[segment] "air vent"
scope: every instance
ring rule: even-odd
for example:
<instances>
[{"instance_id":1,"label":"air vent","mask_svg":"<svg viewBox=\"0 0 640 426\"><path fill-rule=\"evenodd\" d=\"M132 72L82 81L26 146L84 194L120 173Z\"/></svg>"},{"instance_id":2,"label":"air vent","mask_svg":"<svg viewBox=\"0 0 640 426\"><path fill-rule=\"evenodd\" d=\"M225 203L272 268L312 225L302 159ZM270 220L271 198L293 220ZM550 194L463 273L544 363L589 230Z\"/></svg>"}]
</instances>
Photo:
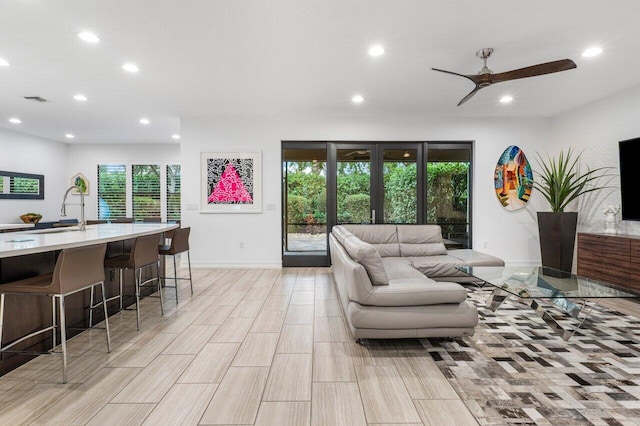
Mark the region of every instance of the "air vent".
<instances>
[{"instance_id":1,"label":"air vent","mask_svg":"<svg viewBox=\"0 0 640 426\"><path fill-rule=\"evenodd\" d=\"M24 99L28 100L35 101L43 103L49 102L48 100L38 96L25 96Z\"/></svg>"}]
</instances>

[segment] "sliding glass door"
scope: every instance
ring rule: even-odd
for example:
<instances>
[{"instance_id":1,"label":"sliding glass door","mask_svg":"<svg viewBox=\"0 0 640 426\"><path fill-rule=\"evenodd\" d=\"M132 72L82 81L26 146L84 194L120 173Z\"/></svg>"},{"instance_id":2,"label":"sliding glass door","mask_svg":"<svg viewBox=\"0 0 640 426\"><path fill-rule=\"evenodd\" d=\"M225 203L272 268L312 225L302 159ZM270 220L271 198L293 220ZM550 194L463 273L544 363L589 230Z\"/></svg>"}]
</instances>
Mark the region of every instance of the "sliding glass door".
<instances>
[{"instance_id":1,"label":"sliding glass door","mask_svg":"<svg viewBox=\"0 0 640 426\"><path fill-rule=\"evenodd\" d=\"M321 266L329 264L328 233L335 224L381 224L385 223L412 224L430 223L441 225L447 247L471 247L471 143L391 142L352 143L340 142L282 142L283 249L283 266Z\"/></svg>"}]
</instances>

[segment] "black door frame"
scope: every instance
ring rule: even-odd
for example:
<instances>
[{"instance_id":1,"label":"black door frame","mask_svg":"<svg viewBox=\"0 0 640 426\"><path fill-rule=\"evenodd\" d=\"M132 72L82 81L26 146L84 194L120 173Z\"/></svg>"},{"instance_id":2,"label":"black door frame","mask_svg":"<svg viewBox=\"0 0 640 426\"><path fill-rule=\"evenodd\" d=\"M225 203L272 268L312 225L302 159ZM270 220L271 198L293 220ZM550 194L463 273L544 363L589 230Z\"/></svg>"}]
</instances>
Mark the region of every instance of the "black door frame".
<instances>
[{"instance_id":1,"label":"black door frame","mask_svg":"<svg viewBox=\"0 0 640 426\"><path fill-rule=\"evenodd\" d=\"M337 223L337 207L336 203L337 189L337 149L371 149L370 209L376 210L375 224L383 223L384 217L384 201L382 196L384 189L384 184L381 178L384 149L417 149L417 224L426 224L426 188L427 180L426 171L429 149L466 149L470 150L468 211L469 229L469 241L472 242L473 196L474 141L459 141L329 141L281 141L281 166L282 236L282 263L284 267L297 267L330 266L330 250L328 242L328 237L331 230ZM303 252L299 254L284 251L284 241L287 230L285 219L286 205L287 201L284 162L284 149L326 149L327 156L326 160L327 244L327 254L320 254L312 252Z\"/></svg>"}]
</instances>

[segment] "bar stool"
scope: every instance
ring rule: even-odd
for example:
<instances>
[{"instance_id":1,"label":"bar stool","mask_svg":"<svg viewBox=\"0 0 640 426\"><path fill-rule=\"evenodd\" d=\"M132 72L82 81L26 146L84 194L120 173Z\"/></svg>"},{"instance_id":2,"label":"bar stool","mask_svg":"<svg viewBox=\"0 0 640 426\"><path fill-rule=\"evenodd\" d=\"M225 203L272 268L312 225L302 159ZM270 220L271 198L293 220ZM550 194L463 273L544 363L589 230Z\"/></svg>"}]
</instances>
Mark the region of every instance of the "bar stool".
<instances>
[{"instance_id":1,"label":"bar stool","mask_svg":"<svg viewBox=\"0 0 640 426\"><path fill-rule=\"evenodd\" d=\"M95 286L101 286L103 296L102 303L106 313L106 300L104 296L104 271L103 262L106 249L106 244L95 245L61 250L52 273L0 285L0 345L1 347L5 298L5 294L20 295L43 296L52 297L52 326L43 328L0 348L0 352L6 351L18 343L36 335L53 330L53 349L56 345L56 329L60 328L62 356L62 367L63 383L67 383L67 369L65 297ZM107 340L107 351L111 353L111 345L108 319L105 315L105 328ZM58 299L60 326L57 325L56 314L56 299Z\"/></svg>"},{"instance_id":2,"label":"bar stool","mask_svg":"<svg viewBox=\"0 0 640 426\"><path fill-rule=\"evenodd\" d=\"M191 290L191 295L193 295L193 287L190 261L189 246L190 227L186 228L181 228L175 229L172 236L170 245L159 245L159 254L166 256L173 256L174 278L173 278L175 285L171 286L166 285L166 276L164 277L165 287L171 288L175 287L176 297L176 305L178 302L178 285L177 287L178 280L187 280L187 278L177 278L176 255L185 252L187 253L189 269L189 278Z\"/></svg>"},{"instance_id":3,"label":"bar stool","mask_svg":"<svg viewBox=\"0 0 640 426\"><path fill-rule=\"evenodd\" d=\"M104 259L104 266L108 268L120 269L119 280L120 294L106 300L120 299L120 306L122 310L123 286L123 274L126 269L134 269L135 280L136 312L137 326L137 330L140 330L140 312L139 308L141 287L148 286L152 281L157 281L160 301L161 313L164 315L160 276L160 269L158 251L158 245L159 237L157 233L152 235L142 236L136 238L130 253L115 257ZM154 264L156 265L157 276L143 281L142 278L142 270Z\"/></svg>"}]
</instances>

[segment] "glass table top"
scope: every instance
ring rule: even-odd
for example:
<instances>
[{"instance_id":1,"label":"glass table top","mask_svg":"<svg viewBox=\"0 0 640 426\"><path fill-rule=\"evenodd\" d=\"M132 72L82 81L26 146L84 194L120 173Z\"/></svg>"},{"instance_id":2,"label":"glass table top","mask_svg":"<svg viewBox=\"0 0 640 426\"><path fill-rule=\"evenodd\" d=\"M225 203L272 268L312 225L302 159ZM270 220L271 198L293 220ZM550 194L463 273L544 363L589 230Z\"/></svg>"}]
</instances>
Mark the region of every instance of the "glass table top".
<instances>
[{"instance_id":1,"label":"glass table top","mask_svg":"<svg viewBox=\"0 0 640 426\"><path fill-rule=\"evenodd\" d=\"M478 266L474 267L464 266L456 269L523 299L536 298L579 298L583 299L598 298L640 298L640 293L633 293L633 290L624 289L605 282L539 266L512 266L494 267Z\"/></svg>"}]
</instances>

